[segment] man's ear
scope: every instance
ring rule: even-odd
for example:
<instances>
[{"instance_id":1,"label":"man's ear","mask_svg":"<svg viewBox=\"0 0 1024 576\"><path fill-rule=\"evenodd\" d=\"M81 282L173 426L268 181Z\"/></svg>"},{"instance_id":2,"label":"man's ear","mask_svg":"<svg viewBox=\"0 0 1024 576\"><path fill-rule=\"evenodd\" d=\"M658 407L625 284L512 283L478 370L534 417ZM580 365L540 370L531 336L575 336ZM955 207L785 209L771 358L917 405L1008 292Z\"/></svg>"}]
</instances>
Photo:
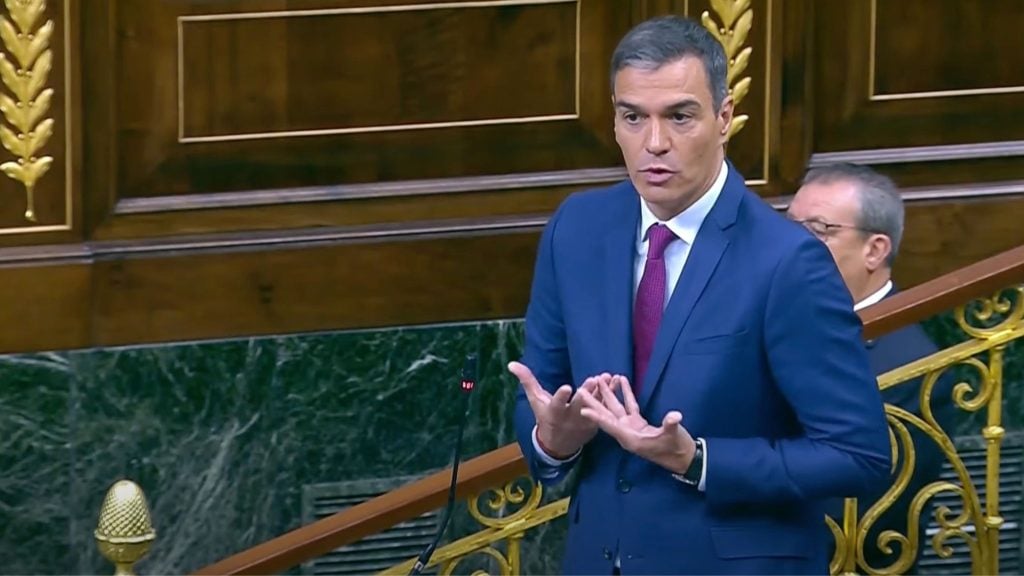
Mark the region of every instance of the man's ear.
<instances>
[{"instance_id":1,"label":"man's ear","mask_svg":"<svg viewBox=\"0 0 1024 576\"><path fill-rule=\"evenodd\" d=\"M864 258L865 266L869 271L874 272L880 268L889 266L887 260L892 251L892 241L887 235L883 234L873 233L868 238L864 247Z\"/></svg>"},{"instance_id":2,"label":"man's ear","mask_svg":"<svg viewBox=\"0 0 1024 576\"><path fill-rule=\"evenodd\" d=\"M723 101L716 119L720 140L723 145L728 141L730 129L733 121L734 107L734 101L732 95L727 95Z\"/></svg>"}]
</instances>

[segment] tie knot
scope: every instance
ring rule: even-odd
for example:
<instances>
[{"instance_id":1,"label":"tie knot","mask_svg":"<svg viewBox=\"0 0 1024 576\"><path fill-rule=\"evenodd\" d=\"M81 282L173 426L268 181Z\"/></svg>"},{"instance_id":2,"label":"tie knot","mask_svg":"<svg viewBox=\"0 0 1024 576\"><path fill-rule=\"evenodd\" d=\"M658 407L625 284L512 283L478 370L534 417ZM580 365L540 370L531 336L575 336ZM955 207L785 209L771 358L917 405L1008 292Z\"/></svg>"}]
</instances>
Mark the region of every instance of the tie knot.
<instances>
[{"instance_id":1,"label":"tie knot","mask_svg":"<svg viewBox=\"0 0 1024 576\"><path fill-rule=\"evenodd\" d=\"M662 259L664 255L664 251L671 242L677 238L675 234L664 224L655 224L650 227L648 231L648 237L649 243L647 257L649 259Z\"/></svg>"}]
</instances>

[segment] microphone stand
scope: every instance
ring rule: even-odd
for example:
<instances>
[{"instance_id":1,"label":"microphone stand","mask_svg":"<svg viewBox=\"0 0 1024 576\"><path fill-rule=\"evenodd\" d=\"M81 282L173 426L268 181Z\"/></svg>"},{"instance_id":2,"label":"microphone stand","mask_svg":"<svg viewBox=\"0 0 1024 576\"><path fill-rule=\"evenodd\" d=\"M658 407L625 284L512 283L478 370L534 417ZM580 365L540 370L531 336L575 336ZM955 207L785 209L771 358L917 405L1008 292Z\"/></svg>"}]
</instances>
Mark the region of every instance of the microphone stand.
<instances>
[{"instance_id":1,"label":"microphone stand","mask_svg":"<svg viewBox=\"0 0 1024 576\"><path fill-rule=\"evenodd\" d=\"M460 387L462 393L459 402L457 433L453 453L452 471L448 493L448 497L439 528L433 539L419 556L408 576L418 576L428 563L447 527L455 504L456 489L459 466L461 458L461 450L463 434L469 411L468 400L476 383L477 359L475 355L466 356Z\"/></svg>"}]
</instances>

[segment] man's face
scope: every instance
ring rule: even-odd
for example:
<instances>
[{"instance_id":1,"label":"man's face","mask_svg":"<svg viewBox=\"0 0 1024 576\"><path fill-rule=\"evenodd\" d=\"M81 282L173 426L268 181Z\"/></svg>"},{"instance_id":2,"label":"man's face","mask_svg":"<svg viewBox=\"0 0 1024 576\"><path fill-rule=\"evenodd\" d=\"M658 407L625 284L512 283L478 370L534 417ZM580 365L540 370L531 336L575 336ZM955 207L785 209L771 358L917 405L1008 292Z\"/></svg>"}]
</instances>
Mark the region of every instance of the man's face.
<instances>
[{"instance_id":1,"label":"man's face","mask_svg":"<svg viewBox=\"0 0 1024 576\"><path fill-rule=\"evenodd\" d=\"M852 182L840 180L826 183L820 182L808 183L800 188L788 208L787 215L790 219L800 222L826 244L833 256L845 282L856 300L866 296L862 294L872 268L870 257L871 253L868 235L857 227L860 203L856 187Z\"/></svg>"},{"instance_id":2,"label":"man's face","mask_svg":"<svg viewBox=\"0 0 1024 576\"><path fill-rule=\"evenodd\" d=\"M636 189L659 219L666 220L680 213L700 197L711 186L718 174L724 157L724 147L731 122L733 105L730 96L723 102L719 114L714 111L709 81L703 64L698 57L686 56L653 70L627 67L615 74L613 101L615 110L614 129L630 177Z\"/></svg>"}]
</instances>

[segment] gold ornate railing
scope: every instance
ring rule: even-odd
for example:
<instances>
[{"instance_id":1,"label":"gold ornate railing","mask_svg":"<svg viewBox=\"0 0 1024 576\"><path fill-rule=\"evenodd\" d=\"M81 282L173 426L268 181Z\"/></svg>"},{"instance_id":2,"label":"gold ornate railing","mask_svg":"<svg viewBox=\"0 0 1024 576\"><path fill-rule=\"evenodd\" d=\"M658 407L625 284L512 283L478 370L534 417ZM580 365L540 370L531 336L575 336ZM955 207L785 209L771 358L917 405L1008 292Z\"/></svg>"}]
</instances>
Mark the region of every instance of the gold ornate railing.
<instances>
[{"instance_id":1,"label":"gold ornate railing","mask_svg":"<svg viewBox=\"0 0 1024 576\"><path fill-rule=\"evenodd\" d=\"M995 548L1001 522L997 497L999 451L1002 432L999 409L1002 399L1002 355L1006 345L1021 336L1020 290L1015 288L1009 293L958 308L956 315L969 340L942 351L943 361L932 356L881 376L879 385L885 390L920 375L938 374L944 366L965 365L983 376L975 388L966 382L954 388L957 402L969 412L987 411L988 422L981 430L988 442L989 468L986 480L988 500L982 502L975 487L967 481L965 491L971 491L965 518L944 516L946 536L938 541L939 552L946 555L949 538L968 538L975 573L994 573L998 565ZM446 470L269 540L194 572L198 574L233 574L278 573L443 506L446 500L450 471ZM499 569L511 574L519 564L519 546L523 533L565 513L565 500L541 507L541 493L521 500L522 508L513 514L506 508L520 500L518 488L510 484L526 474L527 468L517 445L509 444L463 463L456 492L458 498L478 500L500 486L505 499L492 497L498 523L438 550L432 559L445 570L453 570L459 559L478 553L491 557L500 556ZM1024 245L994 256L899 293L860 312L864 325L864 337L870 340L992 293L1003 287L1024 283ZM853 516L843 523L833 570L865 569L869 572L895 573L898 566L864 568L860 551L872 526L867 521L884 511L881 503L858 523ZM924 422L933 433L927 435L959 464L958 477L968 479L946 431L937 432L924 416L916 417L889 409L890 422L910 422L911 427ZM956 487L944 484L926 488L922 501L942 492L958 493ZM912 542L920 541L919 531L904 538ZM934 389L935 383L923 385L926 390ZM388 571L402 572L402 565Z\"/></svg>"},{"instance_id":2,"label":"gold ornate railing","mask_svg":"<svg viewBox=\"0 0 1024 576\"><path fill-rule=\"evenodd\" d=\"M953 316L968 340L881 375L878 380L881 391L919 382L920 415L891 404L885 406L890 427L894 465L898 470L892 486L859 519L856 499L847 499L841 524L826 516L825 521L835 537L835 551L830 568L831 574L903 574L915 563L923 538L920 515L933 497L947 491L959 496L963 509L957 514L946 506L935 507L933 515L940 529L929 542L941 559L952 555L949 539L960 538L968 545L973 574L998 574L998 531L1004 521L999 512L1000 443L1005 433L1001 423L1003 353L1009 342L1024 337L1024 287L1016 287L957 308ZM479 553L489 557L502 575L520 575L520 544L527 531L567 513L568 497L542 506L542 487L523 476L500 487L494 487L469 498L470 513L485 529L438 549L428 566L439 566L441 575L451 575L460 562ZM986 491L983 499L953 443L949 430L943 429L932 410L934 390L944 375L958 365L976 371L977 382L960 381L950 388L952 403L963 412L985 412L988 418L981 432L987 443ZM909 430L917 429L938 447L955 472L957 481L934 480L912 496L904 534L889 529L880 533L876 542L868 540L872 526L905 493L915 468L915 449ZM887 566L868 566L864 552L865 546L876 546L892 557ZM387 569L382 574L408 574L415 558ZM480 512L480 500L485 500L490 514Z\"/></svg>"},{"instance_id":3,"label":"gold ornate railing","mask_svg":"<svg viewBox=\"0 0 1024 576\"><path fill-rule=\"evenodd\" d=\"M478 554L485 555L494 561L503 575L521 574L520 545L528 530L564 515L568 508L569 498L564 498L541 507L543 487L524 476L516 479L500 487L489 488L486 492L472 496L469 500L469 511L472 517L485 528L479 532L446 545L435 552L427 566L440 566L440 574L444 576L452 574L461 561ZM385 570L382 574L408 575L416 559L414 558ZM484 511L479 507L482 500L486 501Z\"/></svg>"},{"instance_id":4,"label":"gold ornate railing","mask_svg":"<svg viewBox=\"0 0 1024 576\"><path fill-rule=\"evenodd\" d=\"M968 546L973 574L998 574L998 531L1003 523L999 507L1000 448L1005 432L1002 426L1002 402L1004 351L1010 342L1024 337L1024 288L1016 287L957 308L953 316L968 340L878 377L882 391L922 379L919 394L921 414L913 414L897 406L886 405L893 448L893 459L898 471L890 489L858 519L856 501L847 500L842 528L829 517L827 521L836 539L836 552L830 567L832 573L902 574L911 567L924 540L919 520L922 511L932 498L943 492L955 493L962 503L961 511L956 514L946 506L935 507L933 516L940 528L929 541L939 558L948 558L953 553L948 540L959 537ZM954 367L963 367L974 374L976 382L958 381L951 389L953 403L958 410L974 413L984 412L987 420L980 431L986 442L986 484L983 498L953 444L949 430L944 430L933 413L933 393L940 380ZM876 542L869 541L868 534L876 520L904 494L914 470L915 452L910 430L917 430L937 445L955 473L957 481L934 480L913 495L907 517L907 533L888 530L879 533ZM868 566L864 556L864 546L876 546L893 556L887 566ZM898 544L899 554L893 553L892 544Z\"/></svg>"}]
</instances>

